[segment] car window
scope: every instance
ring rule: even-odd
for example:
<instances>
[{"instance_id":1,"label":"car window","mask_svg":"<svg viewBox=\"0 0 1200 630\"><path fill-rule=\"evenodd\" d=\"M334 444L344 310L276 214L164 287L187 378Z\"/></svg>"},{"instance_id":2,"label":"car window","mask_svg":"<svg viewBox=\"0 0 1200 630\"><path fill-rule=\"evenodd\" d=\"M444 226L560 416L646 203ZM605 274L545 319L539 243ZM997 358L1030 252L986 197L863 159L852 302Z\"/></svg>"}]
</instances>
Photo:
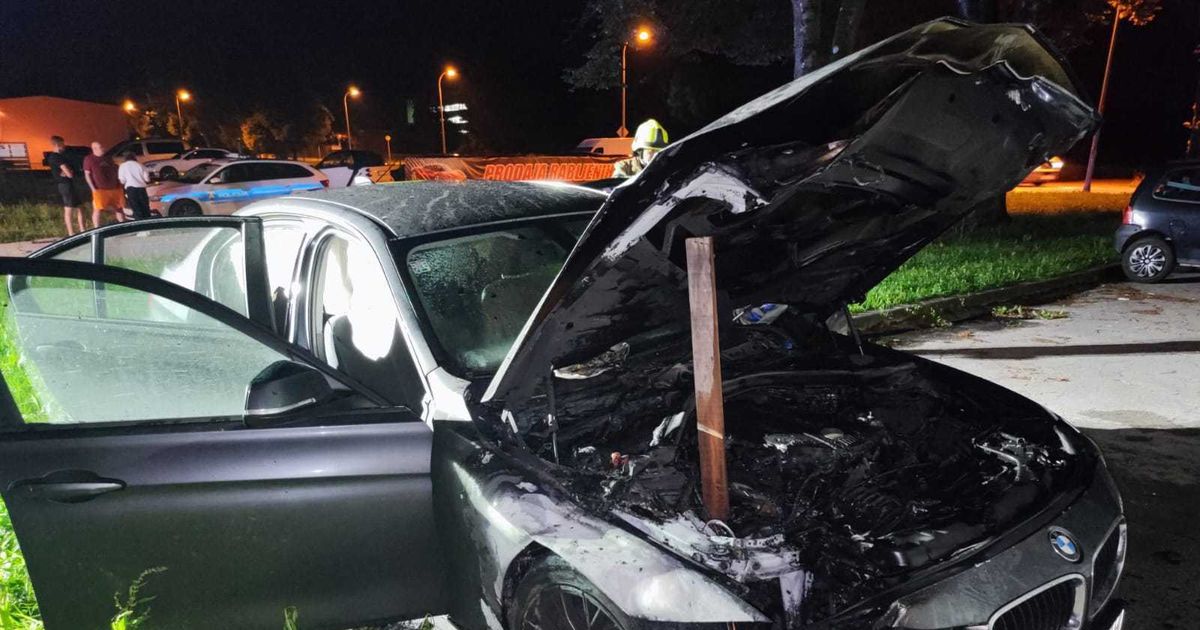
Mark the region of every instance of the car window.
<instances>
[{"instance_id":1,"label":"car window","mask_svg":"<svg viewBox=\"0 0 1200 630\"><path fill-rule=\"evenodd\" d=\"M1154 194L1157 198L1185 201L1200 201L1200 169L1182 169L1168 172L1154 189Z\"/></svg>"},{"instance_id":2,"label":"car window","mask_svg":"<svg viewBox=\"0 0 1200 630\"><path fill-rule=\"evenodd\" d=\"M277 177L284 179L307 178L312 175L305 167L297 164L277 164L273 166L277 168L278 173Z\"/></svg>"},{"instance_id":3,"label":"car window","mask_svg":"<svg viewBox=\"0 0 1200 630\"><path fill-rule=\"evenodd\" d=\"M244 315L248 314L242 233L234 227L197 227L163 228L106 236L104 240L104 264L145 273L202 294ZM91 243L85 241L74 247L55 254L52 258L91 262ZM180 321L184 313L177 313L172 319ZM167 305L152 301L162 309L168 309Z\"/></svg>"},{"instance_id":4,"label":"car window","mask_svg":"<svg viewBox=\"0 0 1200 630\"><path fill-rule=\"evenodd\" d=\"M413 248L407 255L406 264L425 314L441 347L458 369L470 375L494 372L503 360L522 327L561 267L578 234L586 225L587 219L557 219L543 221L531 226L511 228L424 244Z\"/></svg>"},{"instance_id":5,"label":"car window","mask_svg":"<svg viewBox=\"0 0 1200 630\"><path fill-rule=\"evenodd\" d=\"M329 154L322 159L317 165L318 170L319 169L346 166L351 156L346 152L337 151Z\"/></svg>"},{"instance_id":6,"label":"car window","mask_svg":"<svg viewBox=\"0 0 1200 630\"><path fill-rule=\"evenodd\" d=\"M255 180L254 164L232 164L218 172L210 179L208 183L217 184L230 184L251 181Z\"/></svg>"},{"instance_id":7,"label":"car window","mask_svg":"<svg viewBox=\"0 0 1200 630\"><path fill-rule=\"evenodd\" d=\"M201 159L213 159L225 157L225 151L209 149L207 150L200 150L194 151L191 155L192 158Z\"/></svg>"},{"instance_id":8,"label":"car window","mask_svg":"<svg viewBox=\"0 0 1200 630\"><path fill-rule=\"evenodd\" d=\"M182 142L164 141L151 141L145 143L146 153L159 154L169 154L174 155L184 152L186 149Z\"/></svg>"},{"instance_id":9,"label":"car window","mask_svg":"<svg viewBox=\"0 0 1200 630\"><path fill-rule=\"evenodd\" d=\"M424 393L419 374L403 339L398 312L380 262L368 245L356 239L337 235L326 238L318 250L312 292L311 335L314 353L333 367L356 379L393 403L419 410Z\"/></svg>"},{"instance_id":10,"label":"car window","mask_svg":"<svg viewBox=\"0 0 1200 630\"><path fill-rule=\"evenodd\" d=\"M5 379L25 422L60 424L175 420L207 421L242 416L247 385L265 368L288 357L250 337L181 303L126 286L65 278L0 276L5 299L0 300L0 344L6 357ZM169 305L165 311L183 315L164 319L155 304Z\"/></svg>"},{"instance_id":11,"label":"car window","mask_svg":"<svg viewBox=\"0 0 1200 630\"><path fill-rule=\"evenodd\" d=\"M205 180L208 176L216 171L222 165L208 163L195 166L189 169L182 175L176 178L176 181L183 183L199 183Z\"/></svg>"}]
</instances>

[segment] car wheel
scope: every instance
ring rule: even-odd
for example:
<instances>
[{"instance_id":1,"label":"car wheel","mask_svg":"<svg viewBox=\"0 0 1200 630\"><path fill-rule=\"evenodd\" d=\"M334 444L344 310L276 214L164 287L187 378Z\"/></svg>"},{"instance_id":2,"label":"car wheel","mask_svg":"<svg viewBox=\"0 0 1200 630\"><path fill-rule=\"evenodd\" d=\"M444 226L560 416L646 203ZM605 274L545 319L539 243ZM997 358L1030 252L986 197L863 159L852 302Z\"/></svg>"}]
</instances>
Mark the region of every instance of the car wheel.
<instances>
[{"instance_id":1,"label":"car wheel","mask_svg":"<svg viewBox=\"0 0 1200 630\"><path fill-rule=\"evenodd\" d=\"M613 602L589 581L570 567L567 563L557 556L547 556L531 568L514 592L513 604L509 609L509 630L629 630L632 624Z\"/></svg>"},{"instance_id":2,"label":"car wheel","mask_svg":"<svg viewBox=\"0 0 1200 630\"><path fill-rule=\"evenodd\" d=\"M1161 238L1155 237L1146 237L1138 240L1127 246L1122 257L1122 267L1125 274L1129 279L1137 282L1150 283L1158 282L1171 273L1175 264L1175 257L1171 246Z\"/></svg>"},{"instance_id":3,"label":"car wheel","mask_svg":"<svg viewBox=\"0 0 1200 630\"><path fill-rule=\"evenodd\" d=\"M178 176L178 171L174 167L166 166L161 169L159 173L161 179L173 179Z\"/></svg>"},{"instance_id":4,"label":"car wheel","mask_svg":"<svg viewBox=\"0 0 1200 630\"><path fill-rule=\"evenodd\" d=\"M191 200L186 199L177 201L171 205L168 211L168 216L173 217L189 217L202 216L203 212L199 204Z\"/></svg>"}]
</instances>

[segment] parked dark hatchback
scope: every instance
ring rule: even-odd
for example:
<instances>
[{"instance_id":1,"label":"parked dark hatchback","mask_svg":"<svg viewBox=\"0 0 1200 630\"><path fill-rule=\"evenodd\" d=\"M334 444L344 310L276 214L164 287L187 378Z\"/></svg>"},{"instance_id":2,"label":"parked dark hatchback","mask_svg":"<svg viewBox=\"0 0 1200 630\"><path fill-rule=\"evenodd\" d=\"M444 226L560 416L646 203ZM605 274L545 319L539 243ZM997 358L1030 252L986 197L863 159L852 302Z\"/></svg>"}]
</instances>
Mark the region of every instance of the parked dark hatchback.
<instances>
[{"instance_id":1,"label":"parked dark hatchback","mask_svg":"<svg viewBox=\"0 0 1200 630\"><path fill-rule=\"evenodd\" d=\"M1176 163L1148 174L1135 191L1123 215L1122 222L1115 235L1115 248L1121 253L1123 272L1133 281L1149 283L1158 282L1170 274L1177 265L1200 265L1200 161Z\"/></svg>"}]
</instances>

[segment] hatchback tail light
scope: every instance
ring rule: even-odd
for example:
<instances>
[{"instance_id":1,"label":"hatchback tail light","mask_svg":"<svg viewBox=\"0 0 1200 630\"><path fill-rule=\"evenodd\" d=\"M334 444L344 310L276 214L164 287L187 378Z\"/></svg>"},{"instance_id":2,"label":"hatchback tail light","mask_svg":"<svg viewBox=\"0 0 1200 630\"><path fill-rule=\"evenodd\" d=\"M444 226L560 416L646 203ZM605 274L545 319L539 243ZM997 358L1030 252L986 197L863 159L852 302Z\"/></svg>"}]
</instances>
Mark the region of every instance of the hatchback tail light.
<instances>
[{"instance_id":1,"label":"hatchback tail light","mask_svg":"<svg viewBox=\"0 0 1200 630\"><path fill-rule=\"evenodd\" d=\"M328 179L321 179L320 182L324 188L329 188L330 183Z\"/></svg>"},{"instance_id":2,"label":"hatchback tail light","mask_svg":"<svg viewBox=\"0 0 1200 630\"><path fill-rule=\"evenodd\" d=\"M1133 210L1132 205L1127 205L1122 214L1122 224L1133 224Z\"/></svg>"}]
</instances>

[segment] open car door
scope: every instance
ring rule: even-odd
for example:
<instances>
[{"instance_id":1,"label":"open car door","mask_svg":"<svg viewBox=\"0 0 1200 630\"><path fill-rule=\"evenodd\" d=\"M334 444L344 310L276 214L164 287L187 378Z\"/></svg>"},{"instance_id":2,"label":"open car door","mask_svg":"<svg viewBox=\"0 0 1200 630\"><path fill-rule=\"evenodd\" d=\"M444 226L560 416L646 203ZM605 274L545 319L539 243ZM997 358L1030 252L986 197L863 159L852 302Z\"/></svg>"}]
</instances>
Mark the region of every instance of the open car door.
<instances>
[{"instance_id":1,"label":"open car door","mask_svg":"<svg viewBox=\"0 0 1200 630\"><path fill-rule=\"evenodd\" d=\"M64 239L33 253L30 257L88 262L133 270L160 278L201 294L267 327L273 327L272 301L267 282L267 268L262 223L259 217L205 217L153 219L114 224ZM158 303L160 309L170 308L164 303Z\"/></svg>"},{"instance_id":2,"label":"open car door","mask_svg":"<svg viewBox=\"0 0 1200 630\"><path fill-rule=\"evenodd\" d=\"M285 609L294 608L305 627L347 627L444 611L443 563L433 519L430 428L407 409L390 407L231 308L163 280L123 269L55 260L0 258L0 488L24 554L47 629L105 628L115 613L113 596L140 582L140 597L151 598L149 628L281 628Z\"/></svg>"}]
</instances>

